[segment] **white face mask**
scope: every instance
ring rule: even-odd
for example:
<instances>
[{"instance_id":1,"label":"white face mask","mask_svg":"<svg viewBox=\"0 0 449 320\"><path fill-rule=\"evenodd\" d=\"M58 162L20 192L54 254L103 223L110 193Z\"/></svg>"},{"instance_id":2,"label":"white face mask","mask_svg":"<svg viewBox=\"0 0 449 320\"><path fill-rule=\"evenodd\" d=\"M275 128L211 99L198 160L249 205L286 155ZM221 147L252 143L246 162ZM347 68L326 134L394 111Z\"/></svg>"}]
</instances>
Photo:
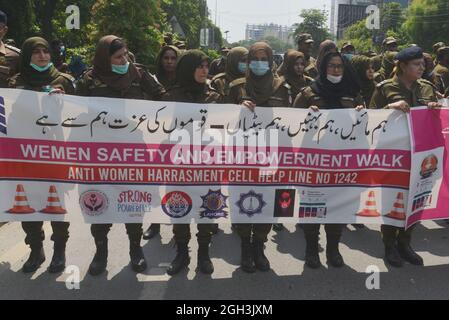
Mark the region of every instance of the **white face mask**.
<instances>
[{"instance_id":1,"label":"white face mask","mask_svg":"<svg viewBox=\"0 0 449 320\"><path fill-rule=\"evenodd\" d=\"M342 79L343 76L337 76L329 75L328 73L327 78L327 80L334 84L340 83Z\"/></svg>"}]
</instances>

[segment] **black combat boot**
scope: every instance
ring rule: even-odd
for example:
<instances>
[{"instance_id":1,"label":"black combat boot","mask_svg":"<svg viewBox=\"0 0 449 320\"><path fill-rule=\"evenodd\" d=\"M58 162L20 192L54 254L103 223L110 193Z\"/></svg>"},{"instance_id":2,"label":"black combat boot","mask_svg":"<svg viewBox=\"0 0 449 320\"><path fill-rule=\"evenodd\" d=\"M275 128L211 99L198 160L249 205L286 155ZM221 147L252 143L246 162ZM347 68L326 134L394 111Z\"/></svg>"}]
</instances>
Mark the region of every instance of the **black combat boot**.
<instances>
[{"instance_id":1,"label":"black combat boot","mask_svg":"<svg viewBox=\"0 0 449 320\"><path fill-rule=\"evenodd\" d=\"M272 229L273 227L273 230L277 232L281 231L285 228L283 224L281 223L276 223L278 224L273 224Z\"/></svg>"},{"instance_id":2,"label":"black combat boot","mask_svg":"<svg viewBox=\"0 0 449 320\"><path fill-rule=\"evenodd\" d=\"M142 247L140 245L140 241L138 241L132 240L134 241L130 241L130 250L129 252L130 256L130 260L131 266L134 271L138 273L145 271L147 267L147 265L144 254L143 253Z\"/></svg>"},{"instance_id":3,"label":"black combat boot","mask_svg":"<svg viewBox=\"0 0 449 320\"><path fill-rule=\"evenodd\" d=\"M89 274L93 275L94 276L98 275L102 273L106 270L108 254L108 242L106 238L104 239L95 241L96 248L96 252L92 261L89 267Z\"/></svg>"},{"instance_id":4,"label":"black combat boot","mask_svg":"<svg viewBox=\"0 0 449 320\"><path fill-rule=\"evenodd\" d=\"M402 267L403 265L403 261L401 257L395 244L386 244L385 247L385 259L389 265L393 266L394 267Z\"/></svg>"},{"instance_id":5,"label":"black combat boot","mask_svg":"<svg viewBox=\"0 0 449 320\"><path fill-rule=\"evenodd\" d=\"M328 263L334 267L341 267L344 265L344 261L339 251L339 247L340 237L339 235L329 235L327 234L326 256L327 256Z\"/></svg>"},{"instance_id":6,"label":"black combat boot","mask_svg":"<svg viewBox=\"0 0 449 320\"><path fill-rule=\"evenodd\" d=\"M421 266L423 266L423 260L411 247L409 243L404 243L398 242L398 250L400 257L411 264Z\"/></svg>"},{"instance_id":7,"label":"black combat boot","mask_svg":"<svg viewBox=\"0 0 449 320\"><path fill-rule=\"evenodd\" d=\"M154 223L149 226L149 228L144 232L143 237L143 239L148 240L154 237L159 234L160 234L160 224L154 224Z\"/></svg>"},{"instance_id":8,"label":"black combat boot","mask_svg":"<svg viewBox=\"0 0 449 320\"><path fill-rule=\"evenodd\" d=\"M313 269L318 269L321 265L321 264L319 256L319 238L318 234L314 235L306 235L306 246L305 261L305 265Z\"/></svg>"},{"instance_id":9,"label":"black combat boot","mask_svg":"<svg viewBox=\"0 0 449 320\"><path fill-rule=\"evenodd\" d=\"M200 271L205 274L212 274L214 270L214 267L212 262L209 256L209 243L203 243L205 244L200 243L199 245L198 254L198 258L197 265Z\"/></svg>"},{"instance_id":10,"label":"black combat boot","mask_svg":"<svg viewBox=\"0 0 449 320\"><path fill-rule=\"evenodd\" d=\"M64 271L65 267L66 259L65 253L66 247L66 243L59 243L55 242L54 245L54 251L52 259L50 264L48 268L48 272L51 273L59 273L63 271Z\"/></svg>"},{"instance_id":11,"label":"black combat boot","mask_svg":"<svg viewBox=\"0 0 449 320\"><path fill-rule=\"evenodd\" d=\"M253 240L254 260L256 268L261 271L269 271L270 269L270 265L269 261L265 255L264 252L264 242L256 240Z\"/></svg>"},{"instance_id":12,"label":"black combat boot","mask_svg":"<svg viewBox=\"0 0 449 320\"><path fill-rule=\"evenodd\" d=\"M174 275L178 273L184 268L188 266L190 262L190 258L188 250L188 244L186 243L177 243L177 254L175 258L171 263L167 270L167 274L172 275Z\"/></svg>"},{"instance_id":13,"label":"black combat boot","mask_svg":"<svg viewBox=\"0 0 449 320\"><path fill-rule=\"evenodd\" d=\"M254 273L256 270L256 266L255 266L253 249L251 241L251 238L242 238L241 241L241 266L242 270L248 273Z\"/></svg>"},{"instance_id":14,"label":"black combat boot","mask_svg":"<svg viewBox=\"0 0 449 320\"><path fill-rule=\"evenodd\" d=\"M211 231L213 235L216 235L218 233L219 229L219 225L217 224L212 224Z\"/></svg>"},{"instance_id":15,"label":"black combat boot","mask_svg":"<svg viewBox=\"0 0 449 320\"><path fill-rule=\"evenodd\" d=\"M31 250L30 255L26 262L24 264L22 270L24 273L28 273L35 272L45 260L45 256L42 244L42 242L38 244L36 244L30 245Z\"/></svg>"}]
</instances>

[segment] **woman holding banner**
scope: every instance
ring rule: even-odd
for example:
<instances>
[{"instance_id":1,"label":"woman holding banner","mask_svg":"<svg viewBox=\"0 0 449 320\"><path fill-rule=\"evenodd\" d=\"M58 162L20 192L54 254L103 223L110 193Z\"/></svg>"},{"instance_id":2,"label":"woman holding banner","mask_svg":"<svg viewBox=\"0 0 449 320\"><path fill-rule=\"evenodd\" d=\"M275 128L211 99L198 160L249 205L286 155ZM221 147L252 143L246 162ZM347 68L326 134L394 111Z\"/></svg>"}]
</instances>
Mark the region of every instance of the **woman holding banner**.
<instances>
[{"instance_id":1,"label":"woman holding banner","mask_svg":"<svg viewBox=\"0 0 449 320\"><path fill-rule=\"evenodd\" d=\"M9 82L9 87L14 88L44 92L73 94L75 90L73 83L74 79L69 75L59 72L53 65L51 61L50 47L48 43L45 39L38 37L33 37L27 39L23 44L21 54L21 61L19 69L20 73L11 78ZM25 243L30 246L31 252L29 257L23 266L23 272L28 273L36 271L45 260L45 255L43 249L43 241L45 236L43 229L43 221L22 222L22 228L26 234ZM69 223L61 221L51 221L53 233L51 238L54 242L54 253L48 271L52 273L62 272L65 268L66 259L65 254L66 243L69 237Z\"/></svg>"},{"instance_id":2,"label":"woman holding banner","mask_svg":"<svg viewBox=\"0 0 449 320\"><path fill-rule=\"evenodd\" d=\"M78 84L76 94L83 96L90 96L116 98L139 99L160 100L165 93L164 89L155 78L145 70L138 67L133 63L129 61L128 51L124 40L112 35L108 35L99 40L93 62L93 68L87 71ZM94 238L96 247L96 252L89 268L90 275L98 275L106 271L108 252L108 241L107 236L111 228L112 224L91 224L91 233ZM129 250L131 266L135 272L142 272L148 267L140 244L142 236L142 223L126 223L125 225L130 243L130 250Z\"/></svg>"},{"instance_id":3,"label":"woman holding banner","mask_svg":"<svg viewBox=\"0 0 449 320\"><path fill-rule=\"evenodd\" d=\"M322 109L355 108L360 109L364 108L364 101L360 94L360 88L357 80L352 72L346 68L346 64L340 53L336 52L328 52L322 59L319 69L319 75L314 84L308 87L304 88L296 98L294 104L294 108L309 108L315 111ZM319 234L320 224L302 224L305 235L306 245L305 264L309 267L314 269L319 268L321 264L318 253L319 249ZM327 241L326 254L329 263L335 267L340 267L344 265L344 261L340 253L338 248L344 224L326 224L325 228Z\"/></svg>"},{"instance_id":4,"label":"woman holding banner","mask_svg":"<svg viewBox=\"0 0 449 320\"><path fill-rule=\"evenodd\" d=\"M183 54L178 62L176 70L176 84L169 90L163 101L171 101L193 103L214 103L221 102L223 97L210 86L207 81L209 70L209 59L207 55L199 50L188 50ZM173 275L178 273L190 263L190 259L188 246L191 236L189 224L174 224L173 227L174 238L177 246L177 254L167 271L168 274ZM202 273L209 274L213 274L214 268L209 256L209 247L214 229L214 224L197 224L198 231L197 235L198 245L198 268Z\"/></svg>"},{"instance_id":5,"label":"woman holding banner","mask_svg":"<svg viewBox=\"0 0 449 320\"><path fill-rule=\"evenodd\" d=\"M395 56L396 64L393 78L383 81L377 85L370 103L370 108L378 109L383 108L400 110L408 113L411 107L426 106L431 109L441 107L438 101L436 91L432 83L421 78L425 69L425 63L422 49L415 46L404 49ZM403 228L387 225L382 225L381 228L382 239L385 247L385 259L391 266L400 267L403 265L403 260L415 265L423 265L423 259L410 247L412 228L409 228L406 232Z\"/></svg>"},{"instance_id":6,"label":"woman holding banner","mask_svg":"<svg viewBox=\"0 0 449 320\"><path fill-rule=\"evenodd\" d=\"M257 42L250 47L248 58L248 66L245 77L237 84L231 88L228 99L231 103L240 104L252 110L256 107L287 107L291 106L291 95L290 86L283 77L279 77L273 73L273 53L271 48L266 42ZM257 270L266 271L270 270L270 263L264 253L264 244L267 240L267 236L271 229L272 224L262 224L235 224L236 230L241 238L241 266L243 271L251 273Z\"/></svg>"}]
</instances>

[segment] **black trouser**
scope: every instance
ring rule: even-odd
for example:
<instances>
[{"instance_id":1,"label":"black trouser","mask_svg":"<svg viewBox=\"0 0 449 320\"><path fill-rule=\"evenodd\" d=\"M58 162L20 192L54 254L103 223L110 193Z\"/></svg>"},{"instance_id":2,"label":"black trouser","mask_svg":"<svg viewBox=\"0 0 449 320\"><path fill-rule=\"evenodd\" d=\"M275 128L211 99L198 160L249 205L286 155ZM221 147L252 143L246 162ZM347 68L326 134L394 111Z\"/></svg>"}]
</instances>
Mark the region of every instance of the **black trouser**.
<instances>
[{"instance_id":1,"label":"black trouser","mask_svg":"<svg viewBox=\"0 0 449 320\"><path fill-rule=\"evenodd\" d=\"M190 224L174 224L173 227L174 238L176 243L187 243L191 240ZM209 244L211 241L213 228L213 224L197 224L198 233L196 234L197 238L199 244Z\"/></svg>"},{"instance_id":2,"label":"black trouser","mask_svg":"<svg viewBox=\"0 0 449 320\"><path fill-rule=\"evenodd\" d=\"M324 228L325 228L326 235L329 236L341 237L343 228L344 228L345 224L325 224ZM301 224L301 228L302 228L306 237L311 236L318 236L321 224Z\"/></svg>"},{"instance_id":3,"label":"black trouser","mask_svg":"<svg viewBox=\"0 0 449 320\"><path fill-rule=\"evenodd\" d=\"M234 224L235 228L237 232L241 238L253 238L253 240L263 242L267 242L268 238L267 237L272 227L272 224Z\"/></svg>"},{"instance_id":4,"label":"black trouser","mask_svg":"<svg viewBox=\"0 0 449 320\"><path fill-rule=\"evenodd\" d=\"M22 222L22 228L26 234L25 243L31 247L37 247L41 246L45 236L43 228L43 221L28 221L26 222ZM51 240L56 244L65 244L69 237L69 222L57 221L52 221L51 223L53 234L52 232Z\"/></svg>"},{"instance_id":5,"label":"black trouser","mask_svg":"<svg viewBox=\"0 0 449 320\"><path fill-rule=\"evenodd\" d=\"M95 240L95 241L99 241L103 240L108 237L107 236L112 226L112 224L92 224L91 227L91 233ZM125 225L129 240L132 241L140 241L142 237L143 232L142 227L142 223L126 223Z\"/></svg>"},{"instance_id":6,"label":"black trouser","mask_svg":"<svg viewBox=\"0 0 449 320\"><path fill-rule=\"evenodd\" d=\"M385 246L389 246L396 245L397 243L405 245L409 245L411 241L411 235L413 227L408 228L410 229L405 230L405 228L388 225L381 225L381 235Z\"/></svg>"}]
</instances>

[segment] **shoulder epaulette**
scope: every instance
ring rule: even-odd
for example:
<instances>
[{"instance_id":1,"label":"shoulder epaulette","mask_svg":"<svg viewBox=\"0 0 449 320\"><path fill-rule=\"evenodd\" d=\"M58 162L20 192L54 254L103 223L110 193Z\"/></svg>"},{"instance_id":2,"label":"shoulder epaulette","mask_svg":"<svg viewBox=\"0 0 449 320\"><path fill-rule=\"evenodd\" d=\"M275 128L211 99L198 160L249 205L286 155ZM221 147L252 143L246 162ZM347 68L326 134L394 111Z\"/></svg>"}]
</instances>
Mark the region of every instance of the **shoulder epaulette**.
<instances>
[{"instance_id":1,"label":"shoulder epaulette","mask_svg":"<svg viewBox=\"0 0 449 320\"><path fill-rule=\"evenodd\" d=\"M4 44L4 46L12 51L14 51L16 53L20 55L21 54L21 50L13 46L6 44Z\"/></svg>"},{"instance_id":2,"label":"shoulder epaulette","mask_svg":"<svg viewBox=\"0 0 449 320\"><path fill-rule=\"evenodd\" d=\"M241 77L243 78L236 79L232 81L229 85L229 89L231 89L231 88L239 85L244 84L246 83L246 79L245 77Z\"/></svg>"},{"instance_id":3,"label":"shoulder epaulette","mask_svg":"<svg viewBox=\"0 0 449 320\"><path fill-rule=\"evenodd\" d=\"M226 73L220 73L216 75L210 80L213 81L217 79L222 78L226 76Z\"/></svg>"}]
</instances>

